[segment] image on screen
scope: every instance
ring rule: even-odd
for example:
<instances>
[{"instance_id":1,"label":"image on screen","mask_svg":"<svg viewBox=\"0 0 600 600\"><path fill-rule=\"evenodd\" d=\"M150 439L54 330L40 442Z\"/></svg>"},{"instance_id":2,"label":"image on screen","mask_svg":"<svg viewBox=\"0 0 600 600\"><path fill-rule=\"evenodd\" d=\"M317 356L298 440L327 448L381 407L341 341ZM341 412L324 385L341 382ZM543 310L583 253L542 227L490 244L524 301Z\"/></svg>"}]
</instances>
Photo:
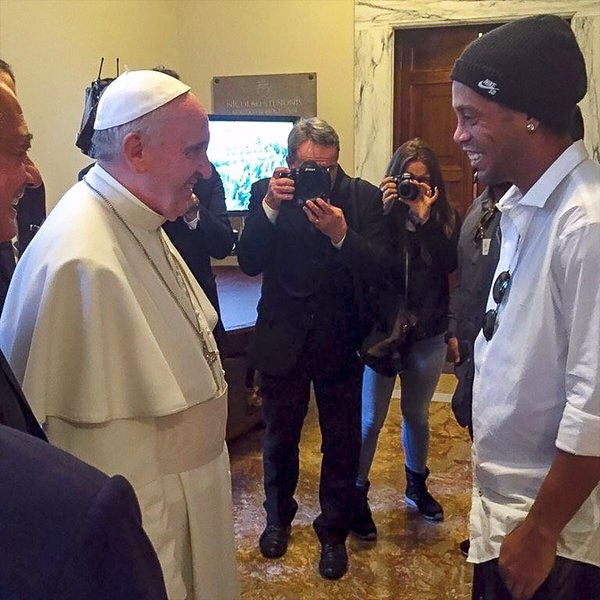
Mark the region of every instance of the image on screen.
<instances>
[{"instance_id":1,"label":"image on screen","mask_svg":"<svg viewBox=\"0 0 600 600\"><path fill-rule=\"evenodd\" d=\"M262 117L233 115L209 115L210 141L207 155L222 178L228 211L234 213L244 212L248 210L251 185L260 179L271 176L276 167L286 166L287 140L289 133L297 117L266 116Z\"/></svg>"}]
</instances>

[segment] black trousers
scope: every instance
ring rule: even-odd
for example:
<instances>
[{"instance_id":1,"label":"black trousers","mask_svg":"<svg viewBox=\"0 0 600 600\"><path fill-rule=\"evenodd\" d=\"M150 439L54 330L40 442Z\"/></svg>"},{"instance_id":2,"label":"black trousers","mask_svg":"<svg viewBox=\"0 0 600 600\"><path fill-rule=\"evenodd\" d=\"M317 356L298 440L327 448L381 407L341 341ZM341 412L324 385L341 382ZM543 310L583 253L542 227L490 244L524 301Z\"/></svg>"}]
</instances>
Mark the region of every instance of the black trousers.
<instances>
[{"instance_id":1,"label":"black trousers","mask_svg":"<svg viewBox=\"0 0 600 600\"><path fill-rule=\"evenodd\" d=\"M319 494L321 512L312 524L322 544L344 542L348 534L350 515L361 444L361 393L362 369L358 360L341 375L334 378L328 378L317 375L315 367L318 356L308 340L294 369L282 377L260 373L260 385L263 402L263 415L266 427L263 445L264 484L266 499L264 503L268 524L283 526L290 525L299 507L294 497L299 475L299 446L301 431L308 408L311 382L313 382L322 438L322 457Z\"/></svg>"},{"instance_id":2,"label":"black trousers","mask_svg":"<svg viewBox=\"0 0 600 600\"><path fill-rule=\"evenodd\" d=\"M554 565L548 577L530 600L600 600L600 568L593 565L579 562L561 557L557 557ZM472 596L472 600L512 600L512 596L504 584L498 569L498 559L475 565L474 572Z\"/></svg>"}]
</instances>

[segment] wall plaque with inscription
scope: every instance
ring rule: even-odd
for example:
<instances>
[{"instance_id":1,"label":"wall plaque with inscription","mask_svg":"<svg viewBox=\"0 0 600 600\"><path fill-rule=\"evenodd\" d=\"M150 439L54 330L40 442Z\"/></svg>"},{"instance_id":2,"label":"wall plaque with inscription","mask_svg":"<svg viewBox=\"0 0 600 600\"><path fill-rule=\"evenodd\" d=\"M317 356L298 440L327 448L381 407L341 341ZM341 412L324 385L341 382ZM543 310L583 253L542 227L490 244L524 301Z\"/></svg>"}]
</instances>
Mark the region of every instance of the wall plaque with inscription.
<instances>
[{"instance_id":1,"label":"wall plaque with inscription","mask_svg":"<svg viewBox=\"0 0 600 600\"><path fill-rule=\"evenodd\" d=\"M212 81L213 112L220 114L269 115L286 115L308 117L316 116L316 105L317 97L316 93L317 77L316 73L300 73L298 74L285 74L242 76L232 76L214 77Z\"/></svg>"}]
</instances>

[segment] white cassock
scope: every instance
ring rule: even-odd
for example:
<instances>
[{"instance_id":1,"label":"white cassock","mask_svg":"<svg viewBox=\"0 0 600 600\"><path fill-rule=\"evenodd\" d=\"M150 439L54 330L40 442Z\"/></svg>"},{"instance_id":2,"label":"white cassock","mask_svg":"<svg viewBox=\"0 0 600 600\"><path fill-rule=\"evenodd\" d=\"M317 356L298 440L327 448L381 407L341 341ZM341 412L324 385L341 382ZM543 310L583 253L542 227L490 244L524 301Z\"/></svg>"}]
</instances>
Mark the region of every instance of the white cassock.
<instances>
[{"instance_id":1,"label":"white cassock","mask_svg":"<svg viewBox=\"0 0 600 600\"><path fill-rule=\"evenodd\" d=\"M164 219L141 202L97 165L86 176L87 181L112 204L116 212L84 182L77 183L57 204L18 264L0 322L0 344L14 370L38 419L45 424L51 442L111 475L121 473L133 484L141 506L144 526L160 558L170 599L226 600L240 597L236 572L229 459L225 441L226 409L226 385L220 360L208 361L216 346L211 332L218 316L161 228Z\"/></svg>"}]
</instances>

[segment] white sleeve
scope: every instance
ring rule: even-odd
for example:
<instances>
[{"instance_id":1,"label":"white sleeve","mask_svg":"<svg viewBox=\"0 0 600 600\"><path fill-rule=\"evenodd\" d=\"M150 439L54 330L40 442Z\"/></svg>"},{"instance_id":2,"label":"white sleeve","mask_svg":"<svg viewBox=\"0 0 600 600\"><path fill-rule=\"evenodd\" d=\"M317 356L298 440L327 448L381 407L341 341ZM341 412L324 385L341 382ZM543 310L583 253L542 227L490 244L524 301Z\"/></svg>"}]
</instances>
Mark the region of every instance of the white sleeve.
<instances>
[{"instance_id":1,"label":"white sleeve","mask_svg":"<svg viewBox=\"0 0 600 600\"><path fill-rule=\"evenodd\" d=\"M591 223L578 228L561 238L558 244L556 270L562 277L557 286L560 309L563 315L568 341L565 380L566 404L557 435L556 447L570 453L589 456L600 456L600 308L600 223Z\"/></svg>"}]
</instances>

